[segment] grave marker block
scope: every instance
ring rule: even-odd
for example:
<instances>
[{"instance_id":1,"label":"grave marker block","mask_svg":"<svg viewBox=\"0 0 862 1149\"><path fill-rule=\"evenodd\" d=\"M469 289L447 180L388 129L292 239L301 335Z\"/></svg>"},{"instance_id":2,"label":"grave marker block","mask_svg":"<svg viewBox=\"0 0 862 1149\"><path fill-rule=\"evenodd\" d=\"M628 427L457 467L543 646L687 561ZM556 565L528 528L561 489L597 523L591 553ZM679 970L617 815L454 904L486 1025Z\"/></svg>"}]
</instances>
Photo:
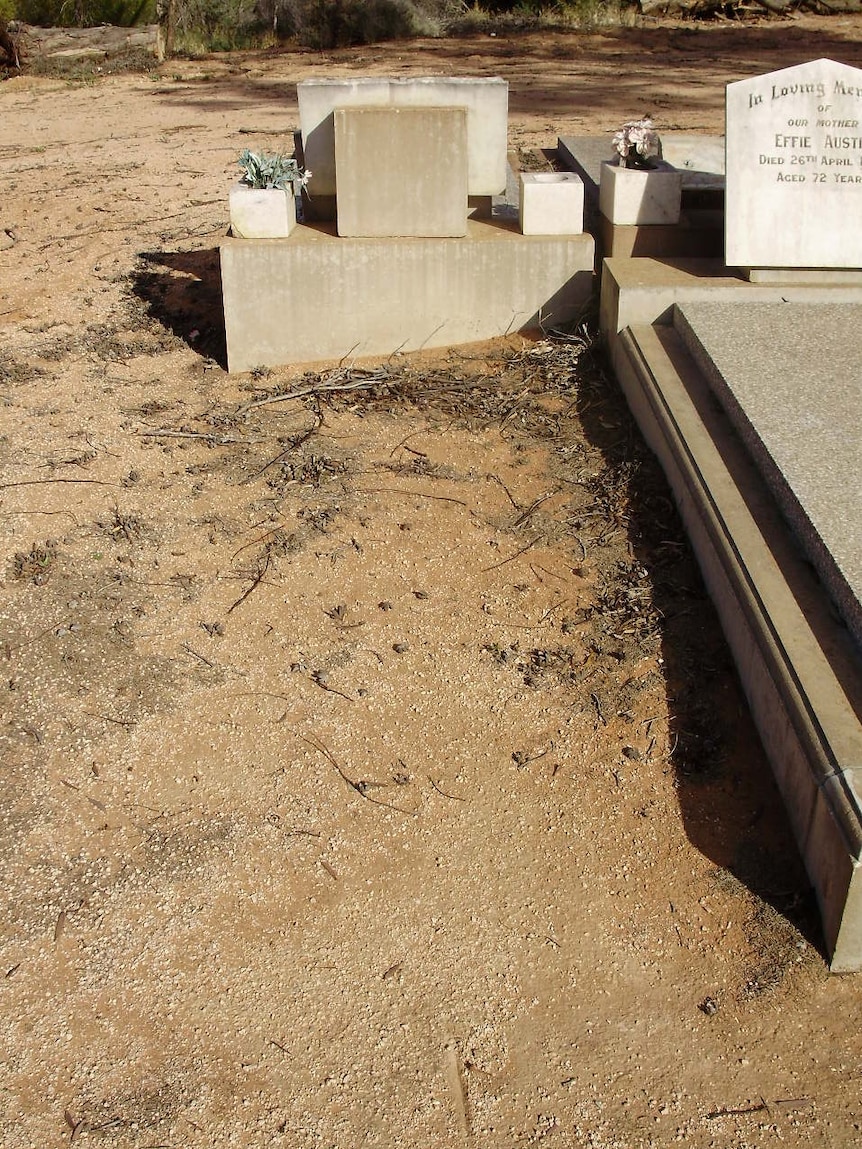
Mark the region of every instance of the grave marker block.
<instances>
[{"instance_id":1,"label":"grave marker block","mask_svg":"<svg viewBox=\"0 0 862 1149\"><path fill-rule=\"evenodd\" d=\"M423 237L436 238L464 236L467 231L467 116L464 108L346 107L334 111L335 156L338 173L338 235L345 237Z\"/></svg>"},{"instance_id":2,"label":"grave marker block","mask_svg":"<svg viewBox=\"0 0 862 1149\"><path fill-rule=\"evenodd\" d=\"M508 84L500 78L431 77L427 78L393 79L360 78L349 80L328 79L300 81L297 85L300 124L305 164L313 173L312 196L334 196L336 192L334 129L334 110L341 107L378 106L405 107L461 107L467 111L468 192L472 196L488 196L504 193L507 179L507 142Z\"/></svg>"},{"instance_id":3,"label":"grave marker block","mask_svg":"<svg viewBox=\"0 0 862 1149\"><path fill-rule=\"evenodd\" d=\"M862 268L862 69L822 59L728 85L726 105L726 201L725 254L727 265L749 268Z\"/></svg>"}]
</instances>

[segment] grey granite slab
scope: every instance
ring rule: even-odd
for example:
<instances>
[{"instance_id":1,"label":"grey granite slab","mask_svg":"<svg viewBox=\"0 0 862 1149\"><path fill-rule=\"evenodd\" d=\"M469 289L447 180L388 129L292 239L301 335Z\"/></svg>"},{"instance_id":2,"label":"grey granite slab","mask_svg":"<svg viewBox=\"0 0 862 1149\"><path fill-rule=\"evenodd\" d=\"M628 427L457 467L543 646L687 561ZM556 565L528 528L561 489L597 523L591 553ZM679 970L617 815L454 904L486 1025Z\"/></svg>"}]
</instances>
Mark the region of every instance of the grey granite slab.
<instances>
[{"instance_id":1,"label":"grey granite slab","mask_svg":"<svg viewBox=\"0 0 862 1149\"><path fill-rule=\"evenodd\" d=\"M802 547L823 581L862 651L862 345L857 334L862 324L862 303L715 302L677 304L673 323L724 407L773 492Z\"/></svg>"}]
</instances>

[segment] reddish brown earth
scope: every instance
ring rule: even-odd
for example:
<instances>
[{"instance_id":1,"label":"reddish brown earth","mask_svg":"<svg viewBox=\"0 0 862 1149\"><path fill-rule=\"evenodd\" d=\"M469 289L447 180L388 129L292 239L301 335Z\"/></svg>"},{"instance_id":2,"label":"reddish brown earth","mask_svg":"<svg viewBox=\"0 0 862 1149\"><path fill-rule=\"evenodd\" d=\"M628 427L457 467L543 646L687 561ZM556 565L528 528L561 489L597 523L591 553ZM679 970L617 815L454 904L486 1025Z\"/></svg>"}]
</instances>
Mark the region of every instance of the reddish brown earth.
<instances>
[{"instance_id":1,"label":"reddish brown earth","mask_svg":"<svg viewBox=\"0 0 862 1149\"><path fill-rule=\"evenodd\" d=\"M0 253L0 658L3 707L0 1143L8 1149L69 1145L160 1147L550 1146L847 1147L862 1143L860 981L828 975L810 895L731 665L664 485L588 339L524 341L310 371L225 374L216 254L239 150L290 148L299 78L330 74L500 74L511 83L510 145L532 155L566 133L612 131L622 120L651 110L661 128L720 132L725 82L823 55L862 66L862 19L803 19L757 25L658 24L586 35L481 36L322 54L277 53L169 61L153 73L15 78L0 86L0 224L16 241Z\"/></svg>"}]
</instances>

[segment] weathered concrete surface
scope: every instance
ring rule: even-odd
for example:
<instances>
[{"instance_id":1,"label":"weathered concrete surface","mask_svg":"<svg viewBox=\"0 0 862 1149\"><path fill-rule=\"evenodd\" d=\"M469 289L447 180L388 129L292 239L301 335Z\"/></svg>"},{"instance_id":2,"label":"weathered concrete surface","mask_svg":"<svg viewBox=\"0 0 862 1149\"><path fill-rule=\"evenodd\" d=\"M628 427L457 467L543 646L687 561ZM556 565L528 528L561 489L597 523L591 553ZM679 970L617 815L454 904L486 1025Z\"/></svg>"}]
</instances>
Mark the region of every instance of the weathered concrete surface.
<instances>
[{"instance_id":1,"label":"weathered concrete surface","mask_svg":"<svg viewBox=\"0 0 862 1149\"><path fill-rule=\"evenodd\" d=\"M344 107L334 111L335 152L338 175L337 206L337 229L341 237L457 237L466 235L468 207L467 116L465 108Z\"/></svg>"},{"instance_id":2,"label":"weathered concrete surface","mask_svg":"<svg viewBox=\"0 0 862 1149\"><path fill-rule=\"evenodd\" d=\"M663 318L669 319L673 303L688 301L769 301L862 303L862 286L849 283L830 285L783 285L750 283L734 271L729 271L722 260L675 258L614 258L605 259L602 271L600 321L601 330L608 340L612 356L616 334L628 326L653 323Z\"/></svg>"},{"instance_id":3,"label":"weathered concrete surface","mask_svg":"<svg viewBox=\"0 0 862 1149\"><path fill-rule=\"evenodd\" d=\"M332 196L336 194L335 150L333 112L336 107L359 106L430 107L461 107L467 110L468 191L471 196L497 195L505 191L507 169L508 83L497 77L424 77L399 79L360 78L349 80L333 79L300 81L297 85L300 124L305 164L313 173L312 196ZM422 141L416 140L416 148L421 151Z\"/></svg>"},{"instance_id":4,"label":"weathered concrete surface","mask_svg":"<svg viewBox=\"0 0 862 1149\"><path fill-rule=\"evenodd\" d=\"M715 259L723 257L724 237L723 232L724 220L723 211L698 211L691 213L682 212L677 224L627 225L615 224L600 214L595 230L597 242L603 257L645 258L706 258Z\"/></svg>"},{"instance_id":5,"label":"weathered concrete surface","mask_svg":"<svg viewBox=\"0 0 862 1149\"><path fill-rule=\"evenodd\" d=\"M818 900L833 972L862 971L862 805L859 786L862 757L862 672L858 652L845 628L833 617L821 585L805 561L748 452L680 338L670 325L628 327L615 339L617 375L645 437L662 462L724 628Z\"/></svg>"},{"instance_id":6,"label":"weathered concrete surface","mask_svg":"<svg viewBox=\"0 0 862 1149\"><path fill-rule=\"evenodd\" d=\"M298 226L288 240L250 242L227 239L220 248L229 371L245 371L259 365L275 365L450 345L499 336L507 332L569 322L582 314L593 289L594 244L591 236L521 236L515 222L469 220L467 237L460 239L345 239L334 236L334 228Z\"/></svg>"},{"instance_id":7,"label":"weathered concrete surface","mask_svg":"<svg viewBox=\"0 0 862 1149\"><path fill-rule=\"evenodd\" d=\"M699 137L686 133L662 133L664 160L679 172L682 184L680 217L675 224L616 224L598 213L599 191L602 164L611 158L610 137L584 136L558 137L557 154L560 162L584 180L587 228L596 238L599 258L618 257L722 258L724 251L724 138L715 136Z\"/></svg>"},{"instance_id":8,"label":"weathered concrete surface","mask_svg":"<svg viewBox=\"0 0 862 1149\"><path fill-rule=\"evenodd\" d=\"M296 212L295 201L292 191L281 189L257 189L238 183L229 192L229 210L231 234L242 239L285 238L289 236L296 225Z\"/></svg>"},{"instance_id":9,"label":"weathered concrete surface","mask_svg":"<svg viewBox=\"0 0 862 1149\"><path fill-rule=\"evenodd\" d=\"M862 325L862 304L734 302L685 303L678 307L675 325L695 361L721 401L809 557L836 602L862 653L862 349L855 336Z\"/></svg>"},{"instance_id":10,"label":"weathered concrete surface","mask_svg":"<svg viewBox=\"0 0 862 1149\"><path fill-rule=\"evenodd\" d=\"M521 232L526 235L562 235L581 234L584 229L584 183L577 174L553 172L523 173L519 177L519 220Z\"/></svg>"},{"instance_id":11,"label":"weathered concrete surface","mask_svg":"<svg viewBox=\"0 0 862 1149\"><path fill-rule=\"evenodd\" d=\"M613 223L621 225L673 225L679 222L681 208L682 178L680 173L660 161L655 169L645 170L628 169L610 160L602 165L600 182L599 207L601 214Z\"/></svg>"},{"instance_id":12,"label":"weathered concrete surface","mask_svg":"<svg viewBox=\"0 0 862 1149\"><path fill-rule=\"evenodd\" d=\"M724 188L724 138L717 136L698 136L688 133L661 133L662 159L681 173L684 206L687 193L703 192L722 193ZM606 137L596 136L570 136L558 138L557 149L560 161L573 171L577 172L584 180L587 198L598 199L602 163L613 160L614 154L610 134Z\"/></svg>"},{"instance_id":13,"label":"weathered concrete surface","mask_svg":"<svg viewBox=\"0 0 862 1149\"><path fill-rule=\"evenodd\" d=\"M748 268L743 270L745 277L752 283L780 285L831 286L862 285L862 269L795 269Z\"/></svg>"}]
</instances>

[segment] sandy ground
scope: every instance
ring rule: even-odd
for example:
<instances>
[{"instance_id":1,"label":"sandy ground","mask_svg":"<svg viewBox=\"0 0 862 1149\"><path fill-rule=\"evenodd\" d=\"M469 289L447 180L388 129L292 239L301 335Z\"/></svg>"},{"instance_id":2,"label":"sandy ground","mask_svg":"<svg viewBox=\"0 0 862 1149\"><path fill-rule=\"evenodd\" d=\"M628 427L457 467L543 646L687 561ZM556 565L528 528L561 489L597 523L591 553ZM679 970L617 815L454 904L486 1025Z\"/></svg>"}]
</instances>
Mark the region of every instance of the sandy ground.
<instances>
[{"instance_id":1,"label":"sandy ground","mask_svg":"<svg viewBox=\"0 0 862 1149\"><path fill-rule=\"evenodd\" d=\"M819 56L862 65L862 20L805 18L767 25L669 25L581 36L478 37L317 55L280 53L169 61L150 74L11 79L0 85L0 224L16 241L0 254L0 685L2 689L0 1142L8 1149L70 1145L157 1147L553 1146L844 1147L862 1144L862 982L828 975L811 897L719 631L667 493L589 339L523 341L307 372L224 373L217 258L238 151L290 147L297 79L324 74L501 74L511 83L511 146L533 156L563 133L612 131L623 119L651 110L661 128L721 131L724 82Z\"/></svg>"}]
</instances>

